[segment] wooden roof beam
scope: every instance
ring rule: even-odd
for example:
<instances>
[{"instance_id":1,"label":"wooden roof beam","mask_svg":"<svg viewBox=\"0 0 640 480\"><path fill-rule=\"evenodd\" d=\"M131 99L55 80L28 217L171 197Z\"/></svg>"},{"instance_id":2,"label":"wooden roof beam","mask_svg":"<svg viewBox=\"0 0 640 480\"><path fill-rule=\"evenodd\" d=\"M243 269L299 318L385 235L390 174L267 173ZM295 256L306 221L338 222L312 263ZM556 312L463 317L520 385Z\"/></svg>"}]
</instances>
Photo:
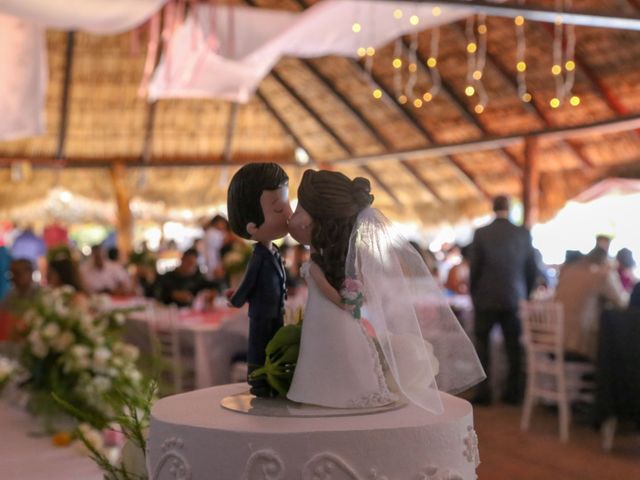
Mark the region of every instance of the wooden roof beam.
<instances>
[{"instance_id":1,"label":"wooden roof beam","mask_svg":"<svg viewBox=\"0 0 640 480\"><path fill-rule=\"evenodd\" d=\"M70 95L74 49L75 45L75 32L71 31L67 33L67 40L65 54L65 59L63 83L62 97L61 102L59 120L59 132L55 158L58 160L64 160L65 154L65 147L68 122L69 101Z\"/></svg>"},{"instance_id":2,"label":"wooden roof beam","mask_svg":"<svg viewBox=\"0 0 640 480\"><path fill-rule=\"evenodd\" d=\"M469 110L467 106L445 78L441 74L441 88L453 103L465 119L471 123L485 136L489 133L476 115ZM508 150L500 149L501 154L508 163L516 172L518 176L522 176L522 168L515 157ZM425 74L429 74L426 64L426 59L419 49L416 52L418 68ZM410 46L406 37L402 37L402 43L405 54L410 50Z\"/></svg>"},{"instance_id":3,"label":"wooden roof beam","mask_svg":"<svg viewBox=\"0 0 640 480\"><path fill-rule=\"evenodd\" d=\"M526 4L520 5L509 3L499 3L477 0L437 0L408 0L414 3L436 3L441 6L449 5L462 7L475 13L484 13L488 15L511 18L519 15L530 21L554 23L559 14L554 8ZM627 15L617 12L593 12L578 10L573 10L569 12L560 13L564 23L582 26L640 31L640 15Z\"/></svg>"},{"instance_id":4,"label":"wooden roof beam","mask_svg":"<svg viewBox=\"0 0 640 480\"><path fill-rule=\"evenodd\" d=\"M354 60L353 64L359 67L363 73L369 77L376 87L380 89L383 94L382 99L386 101L395 110L402 115L404 119L422 134L429 143L435 143L431 133L421 124L417 120L414 113L408 104L402 105L398 102L395 96L377 77L374 72L369 73L362 64ZM460 161L449 154L443 154L453 168L454 167L465 181L486 199L492 199L491 195L479 185L467 169L462 165Z\"/></svg>"},{"instance_id":5,"label":"wooden roof beam","mask_svg":"<svg viewBox=\"0 0 640 480\"><path fill-rule=\"evenodd\" d=\"M287 133L292 140L294 144L294 148L300 148L306 151L309 155L311 163L315 163L315 161L304 147L301 139L289 126L284 120L266 97L258 89L255 94L260 100L265 107L279 124L283 130Z\"/></svg>"},{"instance_id":6,"label":"wooden roof beam","mask_svg":"<svg viewBox=\"0 0 640 480\"><path fill-rule=\"evenodd\" d=\"M237 122L237 116L239 105L236 101L231 104L229 118L223 151L222 159L224 163L229 163L231 159L232 153L232 148L233 138Z\"/></svg>"},{"instance_id":7,"label":"wooden roof beam","mask_svg":"<svg viewBox=\"0 0 640 480\"><path fill-rule=\"evenodd\" d=\"M351 157L352 157L354 153L352 149L333 129L298 93L274 68L271 73L272 77L282 85L286 90L295 100L316 122L320 124L326 133L330 135L335 142ZM374 179L379 185L390 197L397 205L402 206L401 202L397 198L383 180L373 172L371 172Z\"/></svg>"},{"instance_id":8,"label":"wooden roof beam","mask_svg":"<svg viewBox=\"0 0 640 480\"><path fill-rule=\"evenodd\" d=\"M563 139L594 135L600 135L632 130L640 128L640 115L631 115L626 117L616 118L584 125L558 128L553 128L496 137L490 137L478 140L446 144L434 145L426 147L392 152L385 154L364 156L355 158L335 161L334 165L351 164L356 165L373 161L381 161L398 158L417 157L426 157L430 158L456 154L498 149L520 144L527 137L535 137L555 141Z\"/></svg>"},{"instance_id":9,"label":"wooden roof beam","mask_svg":"<svg viewBox=\"0 0 640 480\"><path fill-rule=\"evenodd\" d=\"M310 69L317 79L321 81L349 110L352 114L358 118L363 127L369 131L369 133L389 151L393 151L393 145L381 135L365 115L353 105L348 97L338 90L322 72L309 60L303 60L303 63ZM399 162L420 185L435 199L439 202L443 201L442 197L436 192L432 186L409 165L400 159Z\"/></svg>"}]
</instances>

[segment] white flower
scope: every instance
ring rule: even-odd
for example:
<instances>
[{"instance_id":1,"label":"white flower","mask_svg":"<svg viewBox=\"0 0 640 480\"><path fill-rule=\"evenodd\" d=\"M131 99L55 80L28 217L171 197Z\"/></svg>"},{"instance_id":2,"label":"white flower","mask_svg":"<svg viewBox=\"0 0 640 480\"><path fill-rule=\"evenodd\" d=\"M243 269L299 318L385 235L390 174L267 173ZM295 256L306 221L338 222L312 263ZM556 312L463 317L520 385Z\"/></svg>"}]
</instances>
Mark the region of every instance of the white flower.
<instances>
[{"instance_id":1,"label":"white flower","mask_svg":"<svg viewBox=\"0 0 640 480\"><path fill-rule=\"evenodd\" d=\"M127 370L126 374L129 378L132 383L138 383L142 380L142 376L140 372L136 368L132 368L128 370Z\"/></svg>"},{"instance_id":2,"label":"white flower","mask_svg":"<svg viewBox=\"0 0 640 480\"><path fill-rule=\"evenodd\" d=\"M75 337L73 333L67 330L65 331L55 339L53 340L52 345L54 349L59 352L63 352L72 345L75 341Z\"/></svg>"},{"instance_id":3,"label":"white flower","mask_svg":"<svg viewBox=\"0 0 640 480\"><path fill-rule=\"evenodd\" d=\"M57 323L52 322L48 322L42 330L42 337L46 339L52 339L56 337L60 334L60 328Z\"/></svg>"},{"instance_id":4,"label":"white flower","mask_svg":"<svg viewBox=\"0 0 640 480\"><path fill-rule=\"evenodd\" d=\"M112 355L111 351L103 347L99 347L101 348L96 349L93 355L94 368L97 370L104 370L107 366L108 362Z\"/></svg>"},{"instance_id":5,"label":"white flower","mask_svg":"<svg viewBox=\"0 0 640 480\"><path fill-rule=\"evenodd\" d=\"M122 343L117 343L114 347L114 352L122 356L125 360L132 361L136 361L139 356L139 350L136 346L128 344Z\"/></svg>"},{"instance_id":6,"label":"white flower","mask_svg":"<svg viewBox=\"0 0 640 480\"><path fill-rule=\"evenodd\" d=\"M33 355L38 358L42 358L46 357L49 351L48 347L37 330L34 330L29 334L28 339Z\"/></svg>"},{"instance_id":7,"label":"white flower","mask_svg":"<svg viewBox=\"0 0 640 480\"><path fill-rule=\"evenodd\" d=\"M117 312L113 317L113 318L115 322L118 326L122 326L125 324L126 318L124 314L120 312Z\"/></svg>"},{"instance_id":8,"label":"white flower","mask_svg":"<svg viewBox=\"0 0 640 480\"><path fill-rule=\"evenodd\" d=\"M4 382L4 381L11 376L16 369L17 366L15 362L5 357L0 357L0 383Z\"/></svg>"},{"instance_id":9,"label":"white flower","mask_svg":"<svg viewBox=\"0 0 640 480\"><path fill-rule=\"evenodd\" d=\"M110 378L102 375L98 375L92 379L92 386L98 394L104 393L110 390L112 386L112 382Z\"/></svg>"},{"instance_id":10,"label":"white flower","mask_svg":"<svg viewBox=\"0 0 640 480\"><path fill-rule=\"evenodd\" d=\"M91 363L90 358L91 351L87 346L83 345L75 345L71 348L70 352L74 360L75 365L78 369L85 370L89 368Z\"/></svg>"},{"instance_id":11,"label":"white flower","mask_svg":"<svg viewBox=\"0 0 640 480\"><path fill-rule=\"evenodd\" d=\"M104 446L103 436L101 432L93 428L87 424L82 424L78 427L80 431L88 443L97 450L101 450Z\"/></svg>"}]
</instances>

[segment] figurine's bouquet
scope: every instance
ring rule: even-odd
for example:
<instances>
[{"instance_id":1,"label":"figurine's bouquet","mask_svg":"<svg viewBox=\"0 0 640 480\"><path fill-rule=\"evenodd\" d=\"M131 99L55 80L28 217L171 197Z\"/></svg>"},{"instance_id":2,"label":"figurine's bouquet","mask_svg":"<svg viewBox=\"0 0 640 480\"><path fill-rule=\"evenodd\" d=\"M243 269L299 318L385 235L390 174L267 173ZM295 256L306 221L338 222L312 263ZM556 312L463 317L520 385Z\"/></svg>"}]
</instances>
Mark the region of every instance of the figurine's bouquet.
<instances>
[{"instance_id":1,"label":"figurine's bouquet","mask_svg":"<svg viewBox=\"0 0 640 480\"><path fill-rule=\"evenodd\" d=\"M359 320L362 315L361 309L364 302L364 295L362 291L363 285L358 279L351 277L347 277L344 282L344 286L340 291L342 302L351 312L353 317Z\"/></svg>"}]
</instances>

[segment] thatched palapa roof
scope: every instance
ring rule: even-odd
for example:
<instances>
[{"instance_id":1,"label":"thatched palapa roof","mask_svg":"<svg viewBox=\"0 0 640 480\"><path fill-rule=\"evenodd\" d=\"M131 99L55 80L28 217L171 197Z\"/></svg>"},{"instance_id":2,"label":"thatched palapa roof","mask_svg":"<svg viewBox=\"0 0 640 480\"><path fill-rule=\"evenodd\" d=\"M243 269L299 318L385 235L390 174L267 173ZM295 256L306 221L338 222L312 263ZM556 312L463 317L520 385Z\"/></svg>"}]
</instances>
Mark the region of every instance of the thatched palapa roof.
<instances>
[{"instance_id":1,"label":"thatched palapa roof","mask_svg":"<svg viewBox=\"0 0 640 480\"><path fill-rule=\"evenodd\" d=\"M465 95L467 59L464 21L442 26L438 67L442 80L442 92L420 107L400 103L394 94L393 43L377 50L370 77L364 71L363 62L340 57L309 59L283 58L262 82L256 95L245 105L216 100L160 100L152 105L138 95L145 60L146 28L111 37L53 31L47 32L50 78L47 99L47 132L40 137L0 143L0 203L4 208L32 200L55 185L92 198L109 199L113 195L104 169L116 161L131 166L130 185L133 195L185 208L225 202L226 182L242 162L275 161L284 164L291 175L293 188L305 167L337 168L350 176L362 175L372 179L378 206L397 219L420 219L425 225L487 212L490 197L503 193L521 196L524 157L522 136L534 132L603 123L640 114L640 32L577 26L576 79L574 91L581 99L580 105L551 108L549 101L555 94L555 83L551 74L553 25L527 21L527 83L534 100L526 104L517 97L515 23L509 18L487 17L488 50L483 80L490 101L481 115L475 111L476 100ZM633 164L640 158L640 138L636 129L569 138L540 137L538 150L543 218L557 209L570 197L596 180L613 174L635 176L640 172ZM583 0L573 2L577 9L637 15L636 2L620 0ZM427 91L431 84L425 64L433 31L419 33L417 89ZM254 6L297 11L315 2L306 0L253 0ZM507 138L503 148L482 146L432 153L432 147L482 141L494 138ZM10 166L27 159L34 168L28 180L10 181ZM306 150L312 162L306 166L296 164L296 149ZM409 63L409 38L405 38L402 55L405 65ZM65 70L69 65L68 102L64 107ZM553 0L526 3L553 9ZM373 98L372 86L384 92L381 99ZM73 42L71 64L66 54L69 40Z\"/></svg>"}]
</instances>

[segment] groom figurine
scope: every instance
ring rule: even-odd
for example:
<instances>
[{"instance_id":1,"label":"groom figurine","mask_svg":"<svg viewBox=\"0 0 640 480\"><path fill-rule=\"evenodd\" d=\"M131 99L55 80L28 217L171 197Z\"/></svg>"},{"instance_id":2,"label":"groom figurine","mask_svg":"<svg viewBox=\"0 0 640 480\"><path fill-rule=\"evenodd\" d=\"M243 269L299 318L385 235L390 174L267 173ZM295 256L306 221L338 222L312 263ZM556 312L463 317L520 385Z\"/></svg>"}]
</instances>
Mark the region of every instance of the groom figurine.
<instances>
[{"instance_id":1,"label":"groom figurine","mask_svg":"<svg viewBox=\"0 0 640 480\"><path fill-rule=\"evenodd\" d=\"M247 360L249 373L265 364L265 351L267 344L283 324L285 293L285 272L283 263L277 248L271 241L284 237L287 233L287 223L291 213L288 197L288 176L280 166L274 163L254 163L245 165L233 176L228 189L227 204L230 226L233 232L242 238L254 240L256 244L243 279L236 291L228 293L230 304L238 308L248 302L250 323ZM251 393L259 397L268 397L276 394L264 380L250 380Z\"/></svg>"}]
</instances>

